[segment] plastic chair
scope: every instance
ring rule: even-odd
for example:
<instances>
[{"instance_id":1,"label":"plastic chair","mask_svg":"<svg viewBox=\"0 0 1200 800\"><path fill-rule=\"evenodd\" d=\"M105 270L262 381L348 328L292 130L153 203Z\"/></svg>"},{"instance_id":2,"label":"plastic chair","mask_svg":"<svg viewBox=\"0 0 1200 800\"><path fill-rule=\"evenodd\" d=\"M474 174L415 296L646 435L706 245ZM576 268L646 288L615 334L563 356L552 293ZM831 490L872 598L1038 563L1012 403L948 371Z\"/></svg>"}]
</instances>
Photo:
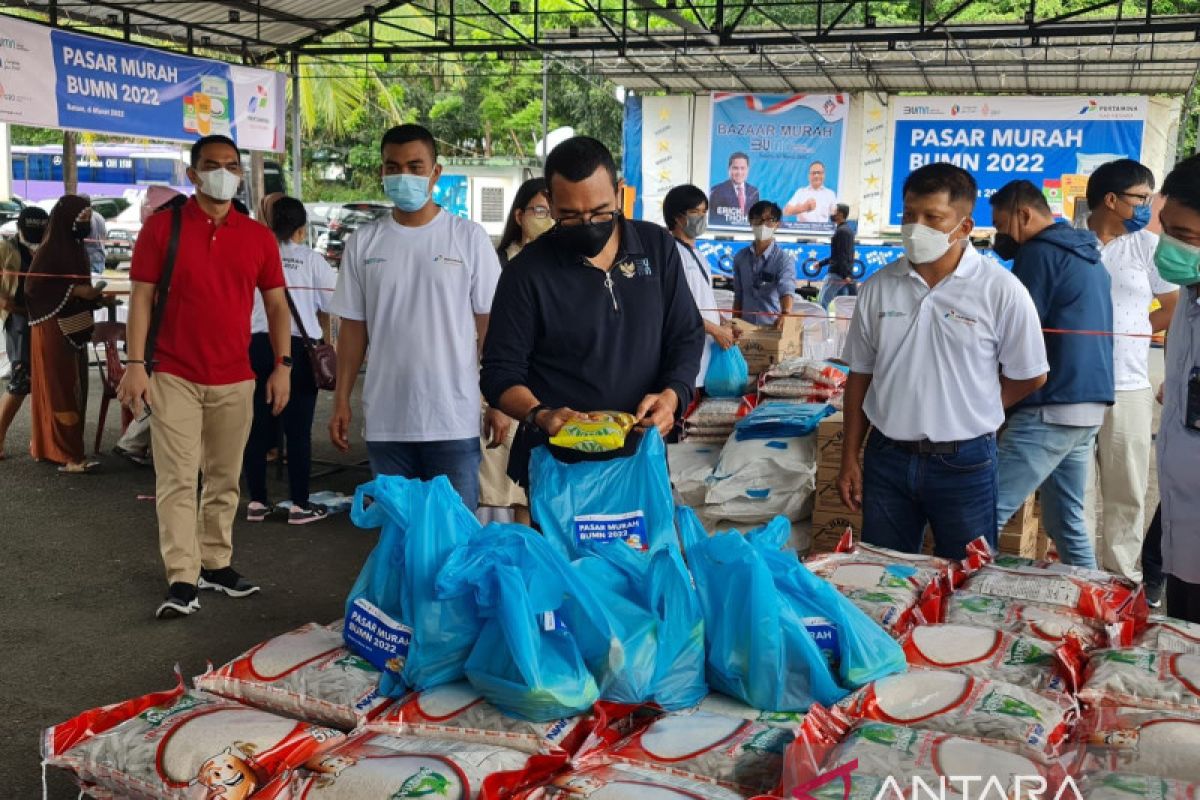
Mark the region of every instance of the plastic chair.
<instances>
[{"instance_id":1,"label":"plastic chair","mask_svg":"<svg viewBox=\"0 0 1200 800\"><path fill-rule=\"evenodd\" d=\"M851 320L855 312L858 296L843 295L834 298L831 303L831 312L834 319L834 326L836 333L836 340L838 355L842 352L848 332Z\"/></svg>"},{"instance_id":2,"label":"plastic chair","mask_svg":"<svg viewBox=\"0 0 1200 800\"><path fill-rule=\"evenodd\" d=\"M835 344L832 328L830 324L828 311L816 302L802 300L793 303L792 314L801 316L803 332L803 357L823 360L836 356L832 351Z\"/></svg>"},{"instance_id":3,"label":"plastic chair","mask_svg":"<svg viewBox=\"0 0 1200 800\"><path fill-rule=\"evenodd\" d=\"M126 324L118 322L104 321L95 324L91 342L102 389L98 420L94 444L94 450L97 455L101 452L101 446L109 405L117 396L117 389L125 372L121 357L126 336ZM132 414L122 406L122 433L132 419ZM99 351L102 346L103 356Z\"/></svg>"}]
</instances>

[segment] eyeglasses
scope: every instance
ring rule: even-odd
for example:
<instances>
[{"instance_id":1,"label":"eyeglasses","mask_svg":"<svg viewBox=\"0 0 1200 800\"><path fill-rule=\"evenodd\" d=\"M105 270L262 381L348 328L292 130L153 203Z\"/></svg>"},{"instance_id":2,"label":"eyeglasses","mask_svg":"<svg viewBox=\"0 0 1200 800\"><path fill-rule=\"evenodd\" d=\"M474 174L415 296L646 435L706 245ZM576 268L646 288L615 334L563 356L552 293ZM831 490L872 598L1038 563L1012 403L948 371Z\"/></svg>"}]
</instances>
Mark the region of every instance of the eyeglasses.
<instances>
[{"instance_id":1,"label":"eyeglasses","mask_svg":"<svg viewBox=\"0 0 1200 800\"><path fill-rule=\"evenodd\" d=\"M583 225L585 222L589 224L606 224L614 220L617 215L617 211L603 211L587 214L574 214L562 216L558 219L558 224L563 227L571 227Z\"/></svg>"},{"instance_id":2,"label":"eyeglasses","mask_svg":"<svg viewBox=\"0 0 1200 800\"><path fill-rule=\"evenodd\" d=\"M544 219L550 216L550 209L545 206L538 205L526 207L522 210L538 219Z\"/></svg>"},{"instance_id":3,"label":"eyeglasses","mask_svg":"<svg viewBox=\"0 0 1200 800\"><path fill-rule=\"evenodd\" d=\"M1117 192L1119 196L1131 198L1137 200L1137 203L1133 204L1142 206L1151 204L1153 195L1149 194L1141 194L1126 192Z\"/></svg>"}]
</instances>

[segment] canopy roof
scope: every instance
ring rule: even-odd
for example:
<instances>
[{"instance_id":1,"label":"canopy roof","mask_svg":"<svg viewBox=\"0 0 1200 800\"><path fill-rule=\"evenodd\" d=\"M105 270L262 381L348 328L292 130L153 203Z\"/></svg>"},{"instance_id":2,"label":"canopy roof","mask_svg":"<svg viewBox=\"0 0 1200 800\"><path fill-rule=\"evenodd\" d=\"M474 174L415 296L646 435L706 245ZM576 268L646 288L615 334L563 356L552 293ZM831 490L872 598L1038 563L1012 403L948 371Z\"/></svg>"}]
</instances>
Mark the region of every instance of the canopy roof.
<instances>
[{"instance_id":1,"label":"canopy roof","mask_svg":"<svg viewBox=\"0 0 1200 800\"><path fill-rule=\"evenodd\" d=\"M515 69L537 70L543 57L567 61L641 92L774 91L853 91L963 93L1158 93L1181 94L1191 89L1200 59L1200 13L1164 14L1163 6L1196 7L1180 0L1040 0L1054 13L1039 11L1038 0L1015 0L1021 10L998 14L998 0L912 0L904 19L883 17L898 4L867 0L470 0L395 0L366 5L360 0L215 0L208 2L105 0L63 0L54 2L6 3L6 10L23 9L46 23L103 36L158 41L164 48L221 56L261 64L344 56L419 62L432 68L440 61L470 52L513 61Z\"/></svg>"}]
</instances>

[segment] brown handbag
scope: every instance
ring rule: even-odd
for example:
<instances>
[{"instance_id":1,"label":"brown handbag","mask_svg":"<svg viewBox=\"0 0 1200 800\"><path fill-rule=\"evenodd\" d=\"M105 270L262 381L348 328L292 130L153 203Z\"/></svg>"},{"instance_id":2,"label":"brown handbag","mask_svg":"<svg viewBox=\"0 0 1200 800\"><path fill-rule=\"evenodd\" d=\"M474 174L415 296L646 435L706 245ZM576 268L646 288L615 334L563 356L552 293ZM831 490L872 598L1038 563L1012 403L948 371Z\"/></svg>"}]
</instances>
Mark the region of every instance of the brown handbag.
<instances>
[{"instance_id":1,"label":"brown handbag","mask_svg":"<svg viewBox=\"0 0 1200 800\"><path fill-rule=\"evenodd\" d=\"M311 338L307 335L305 327L291 296L285 287L285 297L293 318L301 334L306 355L310 362L316 387L320 390L332 391L336 389L337 363L336 350L334 346Z\"/></svg>"}]
</instances>

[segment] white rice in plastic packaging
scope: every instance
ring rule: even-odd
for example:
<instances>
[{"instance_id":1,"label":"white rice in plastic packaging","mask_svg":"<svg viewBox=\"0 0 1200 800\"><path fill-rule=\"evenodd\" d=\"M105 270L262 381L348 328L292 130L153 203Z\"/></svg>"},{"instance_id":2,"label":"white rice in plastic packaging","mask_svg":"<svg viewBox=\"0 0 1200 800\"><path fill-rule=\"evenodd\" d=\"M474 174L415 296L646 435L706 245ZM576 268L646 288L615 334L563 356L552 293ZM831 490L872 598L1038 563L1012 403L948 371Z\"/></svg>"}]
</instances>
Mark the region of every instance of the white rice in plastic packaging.
<instances>
[{"instance_id":1,"label":"white rice in plastic packaging","mask_svg":"<svg viewBox=\"0 0 1200 800\"><path fill-rule=\"evenodd\" d=\"M1143 648L1123 648L1097 651L1091 655L1086 680L1079 693L1080 700L1093 705L1120 705L1156 709L1200 712L1200 655L1151 651Z\"/></svg>"}]
</instances>

